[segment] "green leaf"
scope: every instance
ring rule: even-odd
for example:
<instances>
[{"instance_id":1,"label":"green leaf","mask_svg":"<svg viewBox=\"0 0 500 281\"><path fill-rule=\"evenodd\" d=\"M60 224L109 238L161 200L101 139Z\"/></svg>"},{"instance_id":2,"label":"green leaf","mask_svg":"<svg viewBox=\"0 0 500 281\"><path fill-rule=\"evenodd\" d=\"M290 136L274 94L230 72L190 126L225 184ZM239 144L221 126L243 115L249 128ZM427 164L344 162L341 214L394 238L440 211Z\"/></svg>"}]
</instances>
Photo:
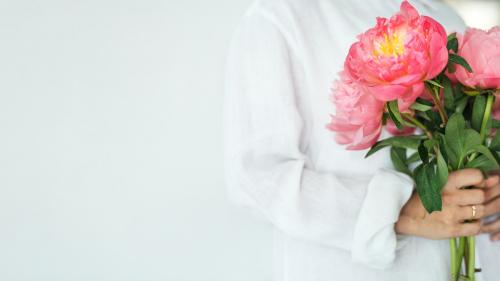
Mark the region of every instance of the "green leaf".
<instances>
[{"instance_id":1,"label":"green leaf","mask_svg":"<svg viewBox=\"0 0 500 281\"><path fill-rule=\"evenodd\" d=\"M389 119L389 114L386 112L384 112L382 116L382 125L385 126L386 126L387 122L388 117Z\"/></svg>"},{"instance_id":2,"label":"green leaf","mask_svg":"<svg viewBox=\"0 0 500 281\"><path fill-rule=\"evenodd\" d=\"M417 113L416 115L423 124L425 126L432 132L440 131L442 129L441 126L442 122L441 118L437 112L433 110L431 110L424 112L419 111L415 112Z\"/></svg>"},{"instance_id":3,"label":"green leaf","mask_svg":"<svg viewBox=\"0 0 500 281\"><path fill-rule=\"evenodd\" d=\"M462 92L463 88L461 84L456 84L454 85L453 86L453 90L455 98L455 100L456 100L464 96L464 93Z\"/></svg>"},{"instance_id":4,"label":"green leaf","mask_svg":"<svg viewBox=\"0 0 500 281\"><path fill-rule=\"evenodd\" d=\"M500 149L500 133L497 131L496 131L494 136L491 141L490 144L491 149L496 150L494 151L499 151Z\"/></svg>"},{"instance_id":5,"label":"green leaf","mask_svg":"<svg viewBox=\"0 0 500 281\"><path fill-rule=\"evenodd\" d=\"M427 149L424 145L424 142L421 142L418 148L418 152L421 160L424 164L428 164L429 162L429 154Z\"/></svg>"},{"instance_id":6,"label":"green leaf","mask_svg":"<svg viewBox=\"0 0 500 281\"><path fill-rule=\"evenodd\" d=\"M465 135L465 139L464 150L469 150L481 145L482 141L480 134L476 131L472 129L465 129L464 133Z\"/></svg>"},{"instance_id":7,"label":"green leaf","mask_svg":"<svg viewBox=\"0 0 500 281\"><path fill-rule=\"evenodd\" d=\"M498 153L499 152L497 152L490 148L488 148L491 153L496 160L496 164L500 164L500 157Z\"/></svg>"},{"instance_id":8,"label":"green leaf","mask_svg":"<svg viewBox=\"0 0 500 281\"><path fill-rule=\"evenodd\" d=\"M435 148L434 147L438 145L438 140L434 139L429 139L424 141L423 140L423 144L425 148L429 151L431 151Z\"/></svg>"},{"instance_id":9,"label":"green leaf","mask_svg":"<svg viewBox=\"0 0 500 281\"><path fill-rule=\"evenodd\" d=\"M473 168L480 169L484 171L488 171L491 170L496 169L497 165L496 163L491 161L489 158L483 155L480 155L473 160L469 162L465 165L465 168Z\"/></svg>"},{"instance_id":10,"label":"green leaf","mask_svg":"<svg viewBox=\"0 0 500 281\"><path fill-rule=\"evenodd\" d=\"M411 164L416 162L419 161L420 161L420 157L418 151L413 153L407 158L407 164Z\"/></svg>"},{"instance_id":11,"label":"green leaf","mask_svg":"<svg viewBox=\"0 0 500 281\"><path fill-rule=\"evenodd\" d=\"M498 168L499 166L497 159L487 147L483 145L479 145L470 149L469 150L467 154L469 154L477 152L488 158L495 166L495 168Z\"/></svg>"},{"instance_id":12,"label":"green leaf","mask_svg":"<svg viewBox=\"0 0 500 281\"><path fill-rule=\"evenodd\" d=\"M445 130L445 150L451 165L456 170L463 167L465 158L469 153L470 150L480 146L482 142L480 134L474 130L466 127L465 119L461 114L455 113L450 118Z\"/></svg>"},{"instance_id":13,"label":"green leaf","mask_svg":"<svg viewBox=\"0 0 500 281\"><path fill-rule=\"evenodd\" d=\"M455 112L458 113L463 113L464 110L467 105L469 98L469 96L465 95L464 96L457 100L456 103Z\"/></svg>"},{"instance_id":14,"label":"green leaf","mask_svg":"<svg viewBox=\"0 0 500 281\"><path fill-rule=\"evenodd\" d=\"M432 109L432 106L429 106L418 103L414 103L413 105L412 103L411 109L418 110L418 111L422 111L424 112Z\"/></svg>"},{"instance_id":15,"label":"green leaf","mask_svg":"<svg viewBox=\"0 0 500 281\"><path fill-rule=\"evenodd\" d=\"M456 32L452 32L454 33L450 33L447 37L447 41L449 41L453 39L454 38L456 38L456 34L457 36Z\"/></svg>"},{"instance_id":16,"label":"green leaf","mask_svg":"<svg viewBox=\"0 0 500 281\"><path fill-rule=\"evenodd\" d=\"M436 171L434 164L422 164L416 168L414 172L417 192L424 206L428 213L431 213L435 211L442 211L442 204L441 191L442 187L440 184L440 178Z\"/></svg>"},{"instance_id":17,"label":"green leaf","mask_svg":"<svg viewBox=\"0 0 500 281\"><path fill-rule=\"evenodd\" d=\"M450 63L448 63L447 68L448 72L452 74L456 72L456 64Z\"/></svg>"},{"instance_id":18,"label":"green leaf","mask_svg":"<svg viewBox=\"0 0 500 281\"><path fill-rule=\"evenodd\" d=\"M450 117L445 130L445 144L446 153L451 164L454 169L459 169L462 163L461 163L466 154L465 143L465 135L466 125L464 117L460 113L455 113Z\"/></svg>"},{"instance_id":19,"label":"green leaf","mask_svg":"<svg viewBox=\"0 0 500 281\"><path fill-rule=\"evenodd\" d=\"M481 127L486 107L486 97L482 95L479 95L474 98L474 102L472 111L471 126L474 130L479 131L481 130Z\"/></svg>"},{"instance_id":20,"label":"green leaf","mask_svg":"<svg viewBox=\"0 0 500 281\"><path fill-rule=\"evenodd\" d=\"M494 128L499 129L500 127L500 120L499 120L492 118L492 128Z\"/></svg>"},{"instance_id":21,"label":"green leaf","mask_svg":"<svg viewBox=\"0 0 500 281\"><path fill-rule=\"evenodd\" d=\"M366 155L365 157L368 157L381 149L386 147L391 146L416 150L418 147L422 139L425 139L425 136L419 135L412 135L410 136L396 136L392 137L379 141L373 145Z\"/></svg>"},{"instance_id":22,"label":"green leaf","mask_svg":"<svg viewBox=\"0 0 500 281\"><path fill-rule=\"evenodd\" d=\"M444 134L440 133L435 133L434 136L438 141L439 146L439 150L445 160L447 161L448 157L448 154L447 156L445 147L446 145L445 138Z\"/></svg>"},{"instance_id":23,"label":"green leaf","mask_svg":"<svg viewBox=\"0 0 500 281\"><path fill-rule=\"evenodd\" d=\"M428 112L423 112L419 111L421 112L416 112L416 116L420 118L430 122L432 121L428 114L426 113Z\"/></svg>"},{"instance_id":24,"label":"green leaf","mask_svg":"<svg viewBox=\"0 0 500 281\"><path fill-rule=\"evenodd\" d=\"M443 85L442 85L438 82L434 80L425 80L425 82L435 86L439 88L444 88Z\"/></svg>"},{"instance_id":25,"label":"green leaf","mask_svg":"<svg viewBox=\"0 0 500 281\"><path fill-rule=\"evenodd\" d=\"M437 160L437 172L440 182L440 186L444 186L446 183L448 179L449 173L448 166L440 151L439 153L438 151Z\"/></svg>"},{"instance_id":26,"label":"green leaf","mask_svg":"<svg viewBox=\"0 0 500 281\"><path fill-rule=\"evenodd\" d=\"M404 148L395 147L391 147L390 156L395 169L400 172L404 173L410 176L412 176L412 174L408 167L407 160L406 149Z\"/></svg>"},{"instance_id":27,"label":"green leaf","mask_svg":"<svg viewBox=\"0 0 500 281\"><path fill-rule=\"evenodd\" d=\"M452 38L450 38L447 43L447 49L449 50L453 50L456 54L458 51L458 41L456 37Z\"/></svg>"},{"instance_id":28,"label":"green leaf","mask_svg":"<svg viewBox=\"0 0 500 281\"><path fill-rule=\"evenodd\" d=\"M419 97L419 98L416 99L416 101L422 104L429 106L434 106L434 103L430 101Z\"/></svg>"},{"instance_id":29,"label":"green leaf","mask_svg":"<svg viewBox=\"0 0 500 281\"><path fill-rule=\"evenodd\" d=\"M397 99L393 101L391 101L387 102L387 108L390 116L392 120L398 129L403 129L404 120L403 119L399 110L398 103Z\"/></svg>"},{"instance_id":30,"label":"green leaf","mask_svg":"<svg viewBox=\"0 0 500 281\"><path fill-rule=\"evenodd\" d=\"M470 96L476 96L481 94L481 91L472 89L462 89L462 92L467 95Z\"/></svg>"},{"instance_id":31,"label":"green leaf","mask_svg":"<svg viewBox=\"0 0 500 281\"><path fill-rule=\"evenodd\" d=\"M471 67L466 60L462 57L458 55L450 53L449 56L449 63L457 64L463 67L470 73L474 72L473 71Z\"/></svg>"},{"instance_id":32,"label":"green leaf","mask_svg":"<svg viewBox=\"0 0 500 281\"><path fill-rule=\"evenodd\" d=\"M431 103L430 105L426 103L424 103L423 104L422 99L417 99L416 102L411 105L411 109L412 109L424 112L432 109L433 107L433 105Z\"/></svg>"},{"instance_id":33,"label":"green leaf","mask_svg":"<svg viewBox=\"0 0 500 281\"><path fill-rule=\"evenodd\" d=\"M454 95L453 86L449 78L443 75L444 97L444 104L446 109L451 111L454 109L455 99Z\"/></svg>"}]
</instances>

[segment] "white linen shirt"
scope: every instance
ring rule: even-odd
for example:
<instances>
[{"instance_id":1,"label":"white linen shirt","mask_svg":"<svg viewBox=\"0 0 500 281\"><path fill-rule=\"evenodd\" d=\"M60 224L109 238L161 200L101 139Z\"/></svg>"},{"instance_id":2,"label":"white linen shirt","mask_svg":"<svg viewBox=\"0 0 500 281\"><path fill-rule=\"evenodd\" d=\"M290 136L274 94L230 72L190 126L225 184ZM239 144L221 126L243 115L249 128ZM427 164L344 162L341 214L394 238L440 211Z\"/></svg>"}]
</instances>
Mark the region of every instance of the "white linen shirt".
<instances>
[{"instance_id":1,"label":"white linen shirt","mask_svg":"<svg viewBox=\"0 0 500 281\"><path fill-rule=\"evenodd\" d=\"M410 236L396 235L394 229L400 210L409 198L414 186L411 178L393 170L387 149L365 159L366 151L348 151L333 140L333 133L325 128L335 110L330 100L330 85L341 69L349 48L359 34L374 25L376 16L389 17L399 10L400 0L257 0L247 11L233 38L228 59L224 111L225 178L230 199L270 222L275 227L274 248L274 281L444 281L449 279L449 245L447 240L436 241ZM410 1L422 14L431 16L443 24L448 32L465 30L464 23L453 10L438 1L428 0ZM500 244L491 243L486 235L478 237L478 260L484 268L479 277L487 281L500 280Z\"/></svg>"}]
</instances>

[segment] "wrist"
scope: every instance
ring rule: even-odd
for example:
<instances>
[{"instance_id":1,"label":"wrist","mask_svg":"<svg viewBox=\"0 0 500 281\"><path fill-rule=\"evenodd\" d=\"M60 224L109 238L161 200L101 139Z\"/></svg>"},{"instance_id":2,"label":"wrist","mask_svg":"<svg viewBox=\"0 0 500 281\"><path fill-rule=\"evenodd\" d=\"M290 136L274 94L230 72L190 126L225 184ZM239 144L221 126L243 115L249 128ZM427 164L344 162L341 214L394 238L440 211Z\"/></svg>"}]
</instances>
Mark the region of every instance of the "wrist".
<instances>
[{"instance_id":1,"label":"wrist","mask_svg":"<svg viewBox=\"0 0 500 281\"><path fill-rule=\"evenodd\" d=\"M395 232L400 235L415 235L418 228L417 225L418 221L414 218L406 215L402 216L400 216L398 220L395 224Z\"/></svg>"},{"instance_id":2,"label":"wrist","mask_svg":"<svg viewBox=\"0 0 500 281\"><path fill-rule=\"evenodd\" d=\"M398 220L395 225L395 230L397 234L410 235L417 235L419 230L419 223L421 218L425 217L425 210L419 198L417 193L414 191L412 195L408 201L401 210Z\"/></svg>"}]
</instances>

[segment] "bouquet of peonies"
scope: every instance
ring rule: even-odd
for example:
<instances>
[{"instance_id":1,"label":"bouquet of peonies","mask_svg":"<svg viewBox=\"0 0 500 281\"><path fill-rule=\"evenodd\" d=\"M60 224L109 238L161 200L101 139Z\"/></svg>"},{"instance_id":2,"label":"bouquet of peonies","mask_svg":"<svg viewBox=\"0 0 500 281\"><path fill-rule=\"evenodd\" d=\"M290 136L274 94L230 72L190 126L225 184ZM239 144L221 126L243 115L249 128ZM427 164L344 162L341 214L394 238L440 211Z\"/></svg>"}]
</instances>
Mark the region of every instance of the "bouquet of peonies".
<instances>
[{"instance_id":1,"label":"bouquet of peonies","mask_svg":"<svg viewBox=\"0 0 500 281\"><path fill-rule=\"evenodd\" d=\"M336 133L335 140L340 144L347 145L348 150L360 150L370 148L367 157L386 147L390 147L390 156L396 170L410 175L415 181L417 192L426 210L430 213L442 210L441 192L450 172L465 168L477 168L485 172L500 167L500 134L495 133L500 126L500 121L494 118L493 109L495 94L500 94L500 26L487 31L469 28L464 34L447 34L442 25L432 18L420 15L406 0L401 5L401 11L389 19L379 17L375 26L358 36L358 41L352 45L345 61L344 68L332 89L332 99L337 111L326 128ZM453 280L475 280L475 237L464 237L459 239L450 239L451 255L451 275ZM384 126L394 137L378 140ZM461 268L463 259L466 265L463 275Z\"/></svg>"}]
</instances>

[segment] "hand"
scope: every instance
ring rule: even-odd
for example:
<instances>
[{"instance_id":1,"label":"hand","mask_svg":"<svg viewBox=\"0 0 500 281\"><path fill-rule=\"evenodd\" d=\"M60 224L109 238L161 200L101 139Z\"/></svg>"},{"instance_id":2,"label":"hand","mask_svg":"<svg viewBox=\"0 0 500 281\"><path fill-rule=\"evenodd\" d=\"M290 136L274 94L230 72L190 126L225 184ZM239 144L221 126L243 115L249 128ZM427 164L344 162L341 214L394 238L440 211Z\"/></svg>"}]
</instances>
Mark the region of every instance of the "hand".
<instances>
[{"instance_id":1,"label":"hand","mask_svg":"<svg viewBox=\"0 0 500 281\"><path fill-rule=\"evenodd\" d=\"M492 176L485 180L482 173L476 169L464 169L450 173L448 180L443 189L442 199L443 201L443 207L441 211L428 214L415 191L412 196L401 211L399 219L395 226L396 232L400 234L413 235L431 239L445 239L453 237L472 236L479 234L481 228L481 224L479 220L485 216L485 206L486 190L499 184L499 176ZM472 189L462 189L469 186L476 187ZM476 211L473 217L473 206L475 206ZM498 191L500 196L500 184Z\"/></svg>"},{"instance_id":2,"label":"hand","mask_svg":"<svg viewBox=\"0 0 500 281\"><path fill-rule=\"evenodd\" d=\"M497 184L485 191L485 216L488 216L500 213L500 184ZM493 221L489 221L481 226L481 233L489 233L492 241L500 241L500 217L496 217Z\"/></svg>"}]
</instances>

